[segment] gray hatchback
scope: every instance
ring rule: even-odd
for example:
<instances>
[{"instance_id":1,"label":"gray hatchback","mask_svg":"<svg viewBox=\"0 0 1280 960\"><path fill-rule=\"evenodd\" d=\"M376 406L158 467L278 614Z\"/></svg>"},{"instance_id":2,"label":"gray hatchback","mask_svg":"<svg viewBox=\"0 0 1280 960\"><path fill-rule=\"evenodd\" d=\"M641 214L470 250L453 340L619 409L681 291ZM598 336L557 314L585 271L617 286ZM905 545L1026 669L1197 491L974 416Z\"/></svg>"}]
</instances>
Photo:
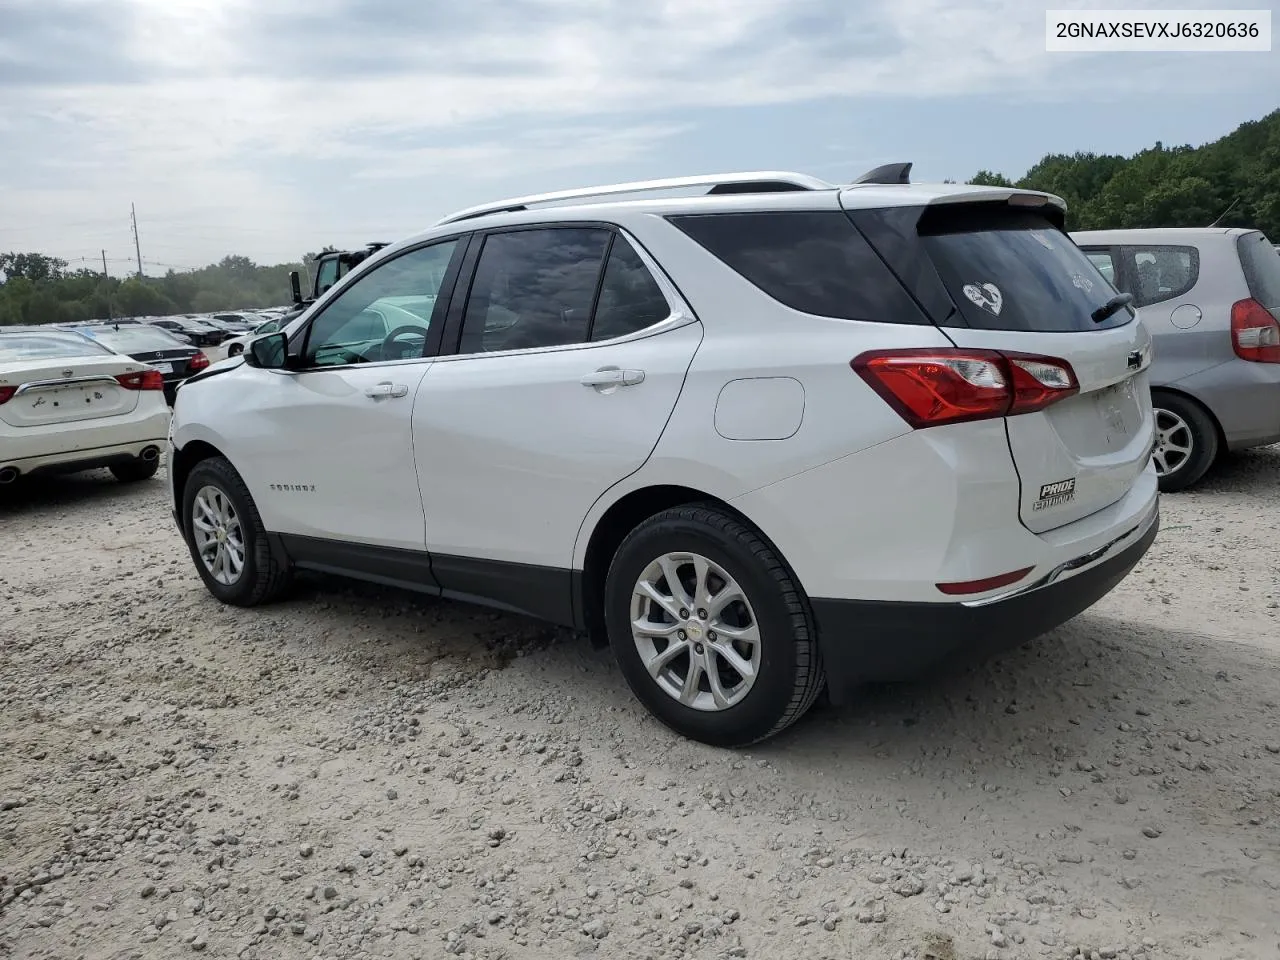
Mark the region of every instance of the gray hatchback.
<instances>
[{"instance_id":1,"label":"gray hatchback","mask_svg":"<svg viewBox=\"0 0 1280 960\"><path fill-rule=\"evenodd\" d=\"M1280 442L1280 253L1261 231L1236 228L1181 228L1084 231L1070 234L1108 280L1120 291L1131 294L1142 320L1153 335L1152 396L1156 414L1157 444L1153 456L1162 492L1180 491L1199 481L1221 453Z\"/></svg>"}]
</instances>

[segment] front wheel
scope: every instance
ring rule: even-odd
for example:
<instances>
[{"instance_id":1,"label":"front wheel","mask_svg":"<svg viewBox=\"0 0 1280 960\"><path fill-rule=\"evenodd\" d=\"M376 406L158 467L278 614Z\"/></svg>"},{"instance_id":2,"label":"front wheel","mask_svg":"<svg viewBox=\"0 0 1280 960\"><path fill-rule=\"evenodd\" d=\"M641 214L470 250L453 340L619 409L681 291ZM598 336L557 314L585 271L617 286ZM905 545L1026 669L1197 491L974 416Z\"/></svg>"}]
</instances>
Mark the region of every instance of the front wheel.
<instances>
[{"instance_id":1,"label":"front wheel","mask_svg":"<svg viewBox=\"0 0 1280 960\"><path fill-rule=\"evenodd\" d=\"M1216 426L1209 414L1195 402L1175 394L1153 393L1153 405L1157 438L1152 457L1156 470L1161 492L1176 492L1187 489L1199 481L1214 463L1219 451L1219 438Z\"/></svg>"},{"instance_id":2,"label":"front wheel","mask_svg":"<svg viewBox=\"0 0 1280 960\"><path fill-rule=\"evenodd\" d=\"M233 343L228 347L227 354L228 357L232 357L240 355L244 350L244 345L240 343Z\"/></svg>"},{"instance_id":3,"label":"front wheel","mask_svg":"<svg viewBox=\"0 0 1280 960\"><path fill-rule=\"evenodd\" d=\"M712 505L689 505L672 508L646 520L623 541L610 565L605 588L605 610L610 644L632 691L658 719L680 734L717 747L740 747L771 737L799 719L812 705L824 683L824 673L808 602L775 550L738 518Z\"/></svg>"},{"instance_id":4,"label":"front wheel","mask_svg":"<svg viewBox=\"0 0 1280 960\"><path fill-rule=\"evenodd\" d=\"M291 579L291 569L273 554L255 504L240 475L224 457L214 457L199 462L188 476L183 493L183 530L197 570L210 593L223 602L239 606L253 606L273 600L286 589Z\"/></svg>"}]
</instances>

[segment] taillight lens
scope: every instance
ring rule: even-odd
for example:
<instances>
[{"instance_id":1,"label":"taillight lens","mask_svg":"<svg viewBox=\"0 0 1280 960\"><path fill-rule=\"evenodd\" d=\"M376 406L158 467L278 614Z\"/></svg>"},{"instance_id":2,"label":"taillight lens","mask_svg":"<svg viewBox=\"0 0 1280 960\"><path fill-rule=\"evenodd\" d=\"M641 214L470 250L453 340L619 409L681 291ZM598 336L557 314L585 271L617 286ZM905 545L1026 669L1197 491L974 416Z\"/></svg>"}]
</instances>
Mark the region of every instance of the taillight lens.
<instances>
[{"instance_id":1,"label":"taillight lens","mask_svg":"<svg viewBox=\"0 0 1280 960\"><path fill-rule=\"evenodd\" d=\"M1237 356L1248 361L1268 363L1280 363L1280 322L1260 303L1253 299L1244 299L1233 304L1231 311L1231 324L1233 347Z\"/></svg>"},{"instance_id":2,"label":"taillight lens","mask_svg":"<svg viewBox=\"0 0 1280 960\"><path fill-rule=\"evenodd\" d=\"M1037 411L1077 393L1080 387L1071 366L1066 360L1022 353L954 348L942 349L905 349L868 352L851 361L851 367L914 428L1017 415Z\"/></svg>"},{"instance_id":3,"label":"taillight lens","mask_svg":"<svg viewBox=\"0 0 1280 960\"><path fill-rule=\"evenodd\" d=\"M17 390L17 386L0 386L0 404L3 404L7 402L13 397Z\"/></svg>"},{"instance_id":4,"label":"taillight lens","mask_svg":"<svg viewBox=\"0 0 1280 960\"><path fill-rule=\"evenodd\" d=\"M164 386L163 375L157 370L148 370L139 372L116 375L115 379L124 389L145 391L152 390L163 390Z\"/></svg>"},{"instance_id":5,"label":"taillight lens","mask_svg":"<svg viewBox=\"0 0 1280 960\"><path fill-rule=\"evenodd\" d=\"M189 359L189 370L196 371L206 368L210 365L210 361L207 355L202 352L198 352Z\"/></svg>"},{"instance_id":6,"label":"taillight lens","mask_svg":"<svg viewBox=\"0 0 1280 960\"><path fill-rule=\"evenodd\" d=\"M1023 579L1035 568L1028 567L999 575L972 581L937 583L937 587L940 592L950 595L969 595L988 591L1011 585Z\"/></svg>"}]
</instances>

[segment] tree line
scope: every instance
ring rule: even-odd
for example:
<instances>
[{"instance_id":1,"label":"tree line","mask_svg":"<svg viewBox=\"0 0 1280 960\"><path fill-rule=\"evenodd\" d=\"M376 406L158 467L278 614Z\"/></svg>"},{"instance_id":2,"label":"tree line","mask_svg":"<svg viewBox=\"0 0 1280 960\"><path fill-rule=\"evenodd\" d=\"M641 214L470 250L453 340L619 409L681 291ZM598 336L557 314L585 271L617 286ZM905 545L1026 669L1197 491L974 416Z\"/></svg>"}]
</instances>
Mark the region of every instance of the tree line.
<instances>
[{"instance_id":1,"label":"tree line","mask_svg":"<svg viewBox=\"0 0 1280 960\"><path fill-rule=\"evenodd\" d=\"M1246 122L1225 137L1200 147L1156 145L1131 156L1085 153L1047 155L1015 182L994 171L982 170L969 183L1042 190L1062 197L1068 203L1067 226L1073 230L1118 228L1224 226L1250 227L1262 230L1273 242L1280 243L1280 109L1257 121Z\"/></svg>"},{"instance_id":2,"label":"tree line","mask_svg":"<svg viewBox=\"0 0 1280 960\"><path fill-rule=\"evenodd\" d=\"M306 278L318 253L307 253L300 262L263 266L246 257L232 255L200 269L183 272L171 270L159 277L111 277L89 269L68 270L67 261L40 253L0 253L0 325L79 322L115 317L167 315L261 308L290 302L289 271L300 270Z\"/></svg>"},{"instance_id":3,"label":"tree line","mask_svg":"<svg viewBox=\"0 0 1280 960\"><path fill-rule=\"evenodd\" d=\"M1279 109L1257 121L1246 122L1224 138L1198 147L1157 144L1132 156L1086 153L1047 155L1016 182L990 170L979 171L968 183L1044 190L1064 198L1068 205L1068 229L1166 227L1219 225L1254 227L1280 243L1280 113ZM66 261L37 253L0 253L0 324L86 321L115 317L258 308L287 302L290 270L308 271L317 254L309 253L299 262L264 267L243 256L225 256L220 262L189 272L170 271L161 277L112 278L85 268L68 272Z\"/></svg>"}]
</instances>

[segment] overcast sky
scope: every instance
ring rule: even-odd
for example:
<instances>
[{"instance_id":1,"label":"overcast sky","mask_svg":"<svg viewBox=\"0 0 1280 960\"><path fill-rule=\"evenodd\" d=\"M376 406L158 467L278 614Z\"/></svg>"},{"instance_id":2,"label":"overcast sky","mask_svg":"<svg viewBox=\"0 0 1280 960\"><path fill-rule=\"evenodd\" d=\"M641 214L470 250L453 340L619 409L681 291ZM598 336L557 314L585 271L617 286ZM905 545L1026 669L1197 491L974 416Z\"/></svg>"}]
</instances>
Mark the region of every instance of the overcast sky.
<instances>
[{"instance_id":1,"label":"overcast sky","mask_svg":"<svg viewBox=\"0 0 1280 960\"><path fill-rule=\"evenodd\" d=\"M1279 54L1049 54L1044 51L1044 4L1010 0L804 0L0 0L0 250L40 251L78 262L106 248L113 273L131 269L130 202L136 203L146 272L201 265L235 252L265 263L285 262L328 243L353 246L416 232L451 210L502 196L622 180L742 169L792 169L845 181L884 161L913 160L913 179L967 178L982 167L1018 176L1046 152L1132 152L1156 142L1205 143L1280 106ZM1177 2L1058 3L1054 7L1174 7Z\"/></svg>"}]
</instances>

